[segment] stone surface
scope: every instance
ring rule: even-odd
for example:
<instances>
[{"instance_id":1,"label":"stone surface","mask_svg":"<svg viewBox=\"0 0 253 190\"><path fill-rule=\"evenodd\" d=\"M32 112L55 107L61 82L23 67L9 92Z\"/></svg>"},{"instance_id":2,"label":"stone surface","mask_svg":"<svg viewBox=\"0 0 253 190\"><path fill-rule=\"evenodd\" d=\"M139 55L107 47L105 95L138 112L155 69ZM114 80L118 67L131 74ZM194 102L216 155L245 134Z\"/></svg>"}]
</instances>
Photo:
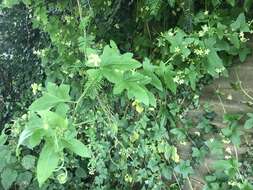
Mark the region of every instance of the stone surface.
<instances>
[{"instance_id":1,"label":"stone surface","mask_svg":"<svg viewBox=\"0 0 253 190\"><path fill-rule=\"evenodd\" d=\"M224 113L244 113L253 112L253 54L242 64L235 65L229 69L229 76L220 78L215 80L211 84L207 86L203 89L202 94L200 98L200 109L191 111L189 112L188 117L196 121L198 121L203 112L203 106L207 103L211 106L212 110L217 114L212 124L220 129L227 126L222 122ZM195 167L195 175L190 177L191 184L194 190L202 190L205 183L203 177L213 169L211 167L216 158L209 157L209 158L204 160L200 165ZM239 157L248 150L247 145L238 150ZM187 181L183 189L187 190L191 189ZM248 130L247 133L249 132L252 133L252 130ZM233 150L231 153L235 153ZM231 151L233 148L231 146Z\"/></svg>"}]
</instances>

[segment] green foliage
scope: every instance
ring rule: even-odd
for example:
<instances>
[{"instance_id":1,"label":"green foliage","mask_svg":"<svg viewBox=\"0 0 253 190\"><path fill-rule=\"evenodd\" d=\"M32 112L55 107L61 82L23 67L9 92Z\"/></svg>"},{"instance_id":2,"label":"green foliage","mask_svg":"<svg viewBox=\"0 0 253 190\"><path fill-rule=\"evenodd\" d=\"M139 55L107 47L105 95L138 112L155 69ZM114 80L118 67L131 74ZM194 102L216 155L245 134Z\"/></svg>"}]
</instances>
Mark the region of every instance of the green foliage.
<instances>
[{"instance_id":1,"label":"green foliage","mask_svg":"<svg viewBox=\"0 0 253 190\"><path fill-rule=\"evenodd\" d=\"M16 186L21 189L126 189L181 189L184 183L188 183L197 166L210 156L217 158L205 178L205 189L229 189L235 186L241 189L251 188L248 176L240 173L241 164L237 154L237 150L241 143L242 130L240 115L224 115L225 128L215 130L211 124L212 114L208 111L197 126L185 117L189 108L197 106L201 88L206 81L226 75L228 67L232 65L234 59L238 57L243 62L251 51L247 46L248 36L252 31L248 13L252 4L248 1L242 3L235 1L205 1L183 0L153 1L149 0L133 1L78 1L50 1L36 0L32 1L22 0L20 1L4 1L2 5L4 10L20 2L26 5L31 14L33 27L40 30L50 41L43 47L35 49L48 79L41 85L34 83L31 90L37 97L30 105L23 116L16 119L13 125L7 125L2 133L0 154L6 155L10 158L0 162L2 186L6 189ZM249 113L250 119L246 121L244 129L251 129L252 119ZM190 143L189 158L182 147L186 147ZM232 153L231 145L236 152L235 157ZM206 138L209 133L214 136ZM25 185L21 180L25 178Z\"/></svg>"}]
</instances>

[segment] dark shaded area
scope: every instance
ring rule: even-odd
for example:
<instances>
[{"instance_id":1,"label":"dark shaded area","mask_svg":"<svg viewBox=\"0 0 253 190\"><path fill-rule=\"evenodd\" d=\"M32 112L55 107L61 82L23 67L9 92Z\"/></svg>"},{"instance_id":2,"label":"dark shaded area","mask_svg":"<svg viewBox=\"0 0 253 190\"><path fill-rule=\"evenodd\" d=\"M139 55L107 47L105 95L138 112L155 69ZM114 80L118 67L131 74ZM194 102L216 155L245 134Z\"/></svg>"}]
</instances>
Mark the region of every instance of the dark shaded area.
<instances>
[{"instance_id":1,"label":"dark shaded area","mask_svg":"<svg viewBox=\"0 0 253 190\"><path fill-rule=\"evenodd\" d=\"M8 123L13 116L18 114L18 112L24 110L27 105L29 105L33 98L31 88L31 84L35 82L40 83L44 77L40 61L33 52L42 46L40 31L32 29L32 26L29 11L22 5L18 5L11 9L5 9L0 12L0 86L0 127L2 128L4 124Z\"/></svg>"}]
</instances>

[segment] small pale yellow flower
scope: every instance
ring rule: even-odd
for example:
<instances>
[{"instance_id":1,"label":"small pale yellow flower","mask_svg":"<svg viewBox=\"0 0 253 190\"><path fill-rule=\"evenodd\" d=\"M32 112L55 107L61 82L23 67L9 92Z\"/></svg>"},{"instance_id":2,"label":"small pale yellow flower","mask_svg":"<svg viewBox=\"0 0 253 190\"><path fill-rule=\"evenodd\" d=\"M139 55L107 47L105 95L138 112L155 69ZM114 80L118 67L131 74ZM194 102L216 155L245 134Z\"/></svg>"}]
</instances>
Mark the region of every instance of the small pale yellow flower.
<instances>
[{"instance_id":1,"label":"small pale yellow flower","mask_svg":"<svg viewBox=\"0 0 253 190\"><path fill-rule=\"evenodd\" d=\"M199 31L198 33L199 37L202 37L206 34L202 31Z\"/></svg>"},{"instance_id":2,"label":"small pale yellow flower","mask_svg":"<svg viewBox=\"0 0 253 190\"><path fill-rule=\"evenodd\" d=\"M232 141L224 139L221 141L225 144L228 144Z\"/></svg>"},{"instance_id":3,"label":"small pale yellow flower","mask_svg":"<svg viewBox=\"0 0 253 190\"><path fill-rule=\"evenodd\" d=\"M203 25L205 26L202 26L202 29L204 33L208 32L209 28L207 25Z\"/></svg>"},{"instance_id":4,"label":"small pale yellow flower","mask_svg":"<svg viewBox=\"0 0 253 190\"><path fill-rule=\"evenodd\" d=\"M173 35L174 37L174 33L170 31L169 30L168 35L172 37Z\"/></svg>"},{"instance_id":5,"label":"small pale yellow flower","mask_svg":"<svg viewBox=\"0 0 253 190\"><path fill-rule=\"evenodd\" d=\"M196 134L198 136L200 136L200 132L197 131L193 133Z\"/></svg>"},{"instance_id":6,"label":"small pale yellow flower","mask_svg":"<svg viewBox=\"0 0 253 190\"><path fill-rule=\"evenodd\" d=\"M228 100L232 100L233 98L231 94L230 93L227 97Z\"/></svg>"},{"instance_id":7,"label":"small pale yellow flower","mask_svg":"<svg viewBox=\"0 0 253 190\"><path fill-rule=\"evenodd\" d=\"M232 154L232 151L230 147L226 147L225 151L230 154Z\"/></svg>"},{"instance_id":8,"label":"small pale yellow flower","mask_svg":"<svg viewBox=\"0 0 253 190\"><path fill-rule=\"evenodd\" d=\"M94 65L96 67L98 67L100 65L101 61L100 57L96 54L92 53L93 54L88 55L88 63Z\"/></svg>"},{"instance_id":9,"label":"small pale yellow flower","mask_svg":"<svg viewBox=\"0 0 253 190\"><path fill-rule=\"evenodd\" d=\"M43 126L43 128L47 130L49 127L49 126L46 122Z\"/></svg>"},{"instance_id":10,"label":"small pale yellow flower","mask_svg":"<svg viewBox=\"0 0 253 190\"><path fill-rule=\"evenodd\" d=\"M33 83L31 86L33 94L36 95L38 91L41 91L42 87L42 85L40 84L38 85L37 83Z\"/></svg>"},{"instance_id":11,"label":"small pale yellow flower","mask_svg":"<svg viewBox=\"0 0 253 190\"><path fill-rule=\"evenodd\" d=\"M134 101L132 104L133 108L134 106L135 108L138 113L142 113L144 110L144 109L138 101Z\"/></svg>"},{"instance_id":12,"label":"small pale yellow flower","mask_svg":"<svg viewBox=\"0 0 253 190\"><path fill-rule=\"evenodd\" d=\"M174 51L177 53L181 52L180 51L180 48L178 47L176 47Z\"/></svg>"},{"instance_id":13,"label":"small pale yellow flower","mask_svg":"<svg viewBox=\"0 0 253 190\"><path fill-rule=\"evenodd\" d=\"M204 53L206 54L204 55L208 55L210 52L209 48L208 50L207 48Z\"/></svg>"}]
</instances>

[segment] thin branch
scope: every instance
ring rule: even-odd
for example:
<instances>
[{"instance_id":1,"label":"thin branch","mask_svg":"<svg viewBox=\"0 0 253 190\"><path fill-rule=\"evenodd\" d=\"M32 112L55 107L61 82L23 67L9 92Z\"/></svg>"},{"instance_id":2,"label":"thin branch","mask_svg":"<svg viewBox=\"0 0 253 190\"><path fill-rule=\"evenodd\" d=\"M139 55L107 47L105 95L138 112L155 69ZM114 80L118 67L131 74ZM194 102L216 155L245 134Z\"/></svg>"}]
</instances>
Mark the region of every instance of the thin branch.
<instances>
[{"instance_id":1,"label":"thin branch","mask_svg":"<svg viewBox=\"0 0 253 190\"><path fill-rule=\"evenodd\" d=\"M192 186L191 182L188 176L187 175L187 179L189 184L190 190L194 190Z\"/></svg>"},{"instance_id":2,"label":"thin branch","mask_svg":"<svg viewBox=\"0 0 253 190\"><path fill-rule=\"evenodd\" d=\"M174 171L173 174L173 175L175 178L179 188L179 190L182 190L181 186L177 177Z\"/></svg>"},{"instance_id":3,"label":"thin branch","mask_svg":"<svg viewBox=\"0 0 253 190\"><path fill-rule=\"evenodd\" d=\"M239 85L239 86L241 90L244 94L246 96L251 100L253 101L253 97L250 95L249 95L247 91L243 88L242 83L238 75L237 71L235 71L236 75Z\"/></svg>"}]
</instances>

